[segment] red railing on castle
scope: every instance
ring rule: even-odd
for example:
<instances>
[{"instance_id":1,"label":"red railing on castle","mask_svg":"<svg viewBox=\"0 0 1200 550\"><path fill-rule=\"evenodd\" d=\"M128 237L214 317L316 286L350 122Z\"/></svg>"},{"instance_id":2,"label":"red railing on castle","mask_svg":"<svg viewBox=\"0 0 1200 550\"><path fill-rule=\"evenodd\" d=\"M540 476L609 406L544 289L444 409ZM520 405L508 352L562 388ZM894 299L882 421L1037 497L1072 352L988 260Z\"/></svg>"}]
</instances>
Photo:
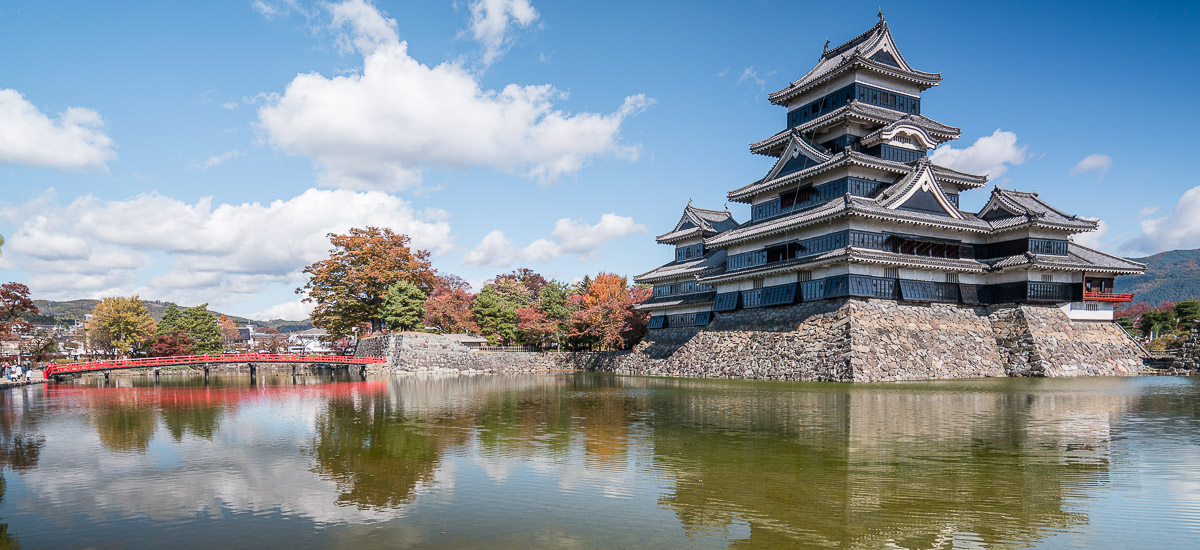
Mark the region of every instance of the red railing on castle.
<instances>
[{"instance_id":1,"label":"red railing on castle","mask_svg":"<svg viewBox=\"0 0 1200 550\"><path fill-rule=\"evenodd\" d=\"M265 354L208 354L197 355L139 358L95 361L49 366L43 371L46 378L59 375L120 369L149 368L172 366L243 363L303 363L327 365L364 365L383 363L386 358L378 357L363 357L327 355Z\"/></svg>"}]
</instances>

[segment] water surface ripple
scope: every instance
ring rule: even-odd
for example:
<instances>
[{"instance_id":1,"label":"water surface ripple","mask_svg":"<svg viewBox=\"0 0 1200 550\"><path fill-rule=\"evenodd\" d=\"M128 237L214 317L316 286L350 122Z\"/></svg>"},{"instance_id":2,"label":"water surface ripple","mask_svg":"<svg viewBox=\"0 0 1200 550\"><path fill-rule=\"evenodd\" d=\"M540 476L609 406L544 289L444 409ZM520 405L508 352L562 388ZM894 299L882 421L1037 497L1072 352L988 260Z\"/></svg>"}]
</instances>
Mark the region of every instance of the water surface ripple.
<instances>
[{"instance_id":1,"label":"water surface ripple","mask_svg":"<svg viewBox=\"0 0 1200 550\"><path fill-rule=\"evenodd\" d=\"M0 547L31 548L400 548L1200 548L1200 379L1161 377L1042 380L1009 379L863 385L694 380L567 374L563 375L413 376L362 379L342 376L215 376L207 386L201 378L86 380L0 391Z\"/></svg>"}]
</instances>

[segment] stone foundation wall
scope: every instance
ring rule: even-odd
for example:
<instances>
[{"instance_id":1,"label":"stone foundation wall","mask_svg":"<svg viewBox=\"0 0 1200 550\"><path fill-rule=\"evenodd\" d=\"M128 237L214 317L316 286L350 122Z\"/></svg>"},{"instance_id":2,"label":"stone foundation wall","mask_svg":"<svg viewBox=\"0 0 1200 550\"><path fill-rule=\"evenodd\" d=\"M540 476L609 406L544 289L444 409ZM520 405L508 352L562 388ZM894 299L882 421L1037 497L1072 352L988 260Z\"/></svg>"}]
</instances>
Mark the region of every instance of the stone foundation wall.
<instances>
[{"instance_id":1,"label":"stone foundation wall","mask_svg":"<svg viewBox=\"0 0 1200 550\"><path fill-rule=\"evenodd\" d=\"M1200 322L1194 324L1177 357L1171 366L1174 371L1182 373L1193 374L1200 372Z\"/></svg>"},{"instance_id":2,"label":"stone foundation wall","mask_svg":"<svg viewBox=\"0 0 1200 550\"><path fill-rule=\"evenodd\" d=\"M631 351L584 353L497 353L472 351L457 342L438 335L411 332L361 340L357 352L361 355L383 355L390 360L377 369L393 372L541 372L575 370L658 376L864 382L1014 376L1047 376L1122 375L1136 373L1141 363L1140 349L1113 323L1070 321L1058 307L1021 305L978 307L943 304L909 304L892 301L849 298L771 308L750 309L718 314L709 326L655 330Z\"/></svg>"},{"instance_id":3,"label":"stone foundation wall","mask_svg":"<svg viewBox=\"0 0 1200 550\"><path fill-rule=\"evenodd\" d=\"M855 300L848 304L852 316L851 341L853 381L917 380L928 379L990 377L1006 376L1005 361L986 308L975 308L944 304L905 304L884 300Z\"/></svg>"},{"instance_id":4,"label":"stone foundation wall","mask_svg":"<svg viewBox=\"0 0 1200 550\"><path fill-rule=\"evenodd\" d=\"M1058 307L1022 305L1020 309L1032 343L1029 359L1034 365L1031 369L1031 376L1059 377L1136 374L1142 367L1142 349L1113 322L1081 321L1071 321Z\"/></svg>"},{"instance_id":5,"label":"stone foundation wall","mask_svg":"<svg viewBox=\"0 0 1200 550\"><path fill-rule=\"evenodd\" d=\"M399 333L361 339L356 350L356 356L382 356L388 358L388 362L370 367L373 372L544 372L567 370L581 370L574 367L576 361L588 361L589 357L585 354L575 358L573 353L487 352L473 351L455 340L437 334L417 333Z\"/></svg>"},{"instance_id":6,"label":"stone foundation wall","mask_svg":"<svg viewBox=\"0 0 1200 550\"><path fill-rule=\"evenodd\" d=\"M708 327L655 330L631 352L604 354L595 357L588 369L619 373L656 376L845 381L850 379L850 313L845 300L831 300L784 307L741 310L717 315Z\"/></svg>"}]
</instances>

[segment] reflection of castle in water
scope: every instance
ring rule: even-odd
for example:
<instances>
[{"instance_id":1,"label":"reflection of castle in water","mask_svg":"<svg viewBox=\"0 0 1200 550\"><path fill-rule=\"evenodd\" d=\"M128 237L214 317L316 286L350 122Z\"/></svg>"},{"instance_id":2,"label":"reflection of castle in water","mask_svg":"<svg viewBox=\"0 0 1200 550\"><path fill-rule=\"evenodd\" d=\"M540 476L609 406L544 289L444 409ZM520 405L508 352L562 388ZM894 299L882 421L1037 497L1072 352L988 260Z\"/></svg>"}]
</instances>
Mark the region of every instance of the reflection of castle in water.
<instances>
[{"instance_id":1,"label":"reflection of castle in water","mask_svg":"<svg viewBox=\"0 0 1200 550\"><path fill-rule=\"evenodd\" d=\"M686 392L675 396L684 401L656 408L655 455L676 477L675 491L659 502L675 510L690 535L728 531L739 524L749 524L749 537L738 542L758 546L828 545L838 547L950 547L954 537L974 538L993 547L1021 546L1053 531L1087 523L1087 516L1068 511L1069 501L1087 498L1087 490L1108 477L1109 418L1129 405L1111 394L1025 391L1009 392L975 391L960 384L952 388L933 385L884 387L879 390L778 392L766 396Z\"/></svg>"},{"instance_id":2,"label":"reflection of castle in water","mask_svg":"<svg viewBox=\"0 0 1200 550\"><path fill-rule=\"evenodd\" d=\"M234 398L202 401L203 392L85 391L80 398L91 416L70 421L96 431L114 463L129 466L128 475L102 481L95 494L128 495L128 511L177 510L180 502L251 511L283 507L326 522L397 519L418 507L417 496L442 490L453 500L456 467L463 462L482 468L492 482L504 482L504 468L529 467L550 475L561 494L545 496L570 502L639 492L668 516L664 528L675 533L671 514L692 538L756 546L949 547L956 537L972 537L990 546L1018 546L1088 523L1072 504L1088 499L1097 484L1107 483L1113 419L1142 405L1142 395L1103 387L1129 383L1123 380L1023 380L844 386L567 375L410 377L294 390L302 398L275 400L306 415L305 426L280 445L259 445L254 433L226 431L240 419L263 412L251 402L280 389L263 388ZM220 464L219 479L183 475L165 489L156 482L158 471L134 465L153 458L160 443ZM54 502L86 509L96 503L73 487L94 474L88 468L35 476L27 481ZM27 411L0 421L0 436L35 434L39 411ZM12 465L36 454L36 450L9 453ZM152 436L159 438L143 455L143 444ZM120 426L139 428L118 437ZM229 459L231 453L246 453L243 461Z\"/></svg>"}]
</instances>

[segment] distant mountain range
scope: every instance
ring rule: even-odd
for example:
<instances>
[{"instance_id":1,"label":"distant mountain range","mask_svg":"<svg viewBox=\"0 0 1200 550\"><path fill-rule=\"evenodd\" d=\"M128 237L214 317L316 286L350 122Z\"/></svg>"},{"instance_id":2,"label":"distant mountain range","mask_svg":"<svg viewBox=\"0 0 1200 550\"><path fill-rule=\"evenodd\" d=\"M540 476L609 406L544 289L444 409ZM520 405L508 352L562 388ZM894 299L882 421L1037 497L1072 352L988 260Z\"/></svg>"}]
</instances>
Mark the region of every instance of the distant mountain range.
<instances>
[{"instance_id":1,"label":"distant mountain range","mask_svg":"<svg viewBox=\"0 0 1200 550\"><path fill-rule=\"evenodd\" d=\"M1139 275L1118 277L1115 284L1117 292L1133 293L1135 302L1144 302L1154 307L1163 301L1179 301L1191 298L1200 298L1200 249L1167 251L1143 258L1131 258L1132 260L1146 265L1146 273Z\"/></svg>"},{"instance_id":2,"label":"distant mountain range","mask_svg":"<svg viewBox=\"0 0 1200 550\"><path fill-rule=\"evenodd\" d=\"M90 313L100 301L95 299L77 299L79 300L61 301L33 300L39 310L39 314L26 317L28 320L37 324L54 324L62 322L81 321ZM226 315L239 326L252 325L258 327L271 327L283 332L292 332L314 328L310 320L299 321L281 320L260 321L232 315ZM144 301L150 314L156 321L161 319L169 302L153 301ZM222 313L210 309L216 316L221 317ZM183 308L188 306L179 305Z\"/></svg>"}]
</instances>

